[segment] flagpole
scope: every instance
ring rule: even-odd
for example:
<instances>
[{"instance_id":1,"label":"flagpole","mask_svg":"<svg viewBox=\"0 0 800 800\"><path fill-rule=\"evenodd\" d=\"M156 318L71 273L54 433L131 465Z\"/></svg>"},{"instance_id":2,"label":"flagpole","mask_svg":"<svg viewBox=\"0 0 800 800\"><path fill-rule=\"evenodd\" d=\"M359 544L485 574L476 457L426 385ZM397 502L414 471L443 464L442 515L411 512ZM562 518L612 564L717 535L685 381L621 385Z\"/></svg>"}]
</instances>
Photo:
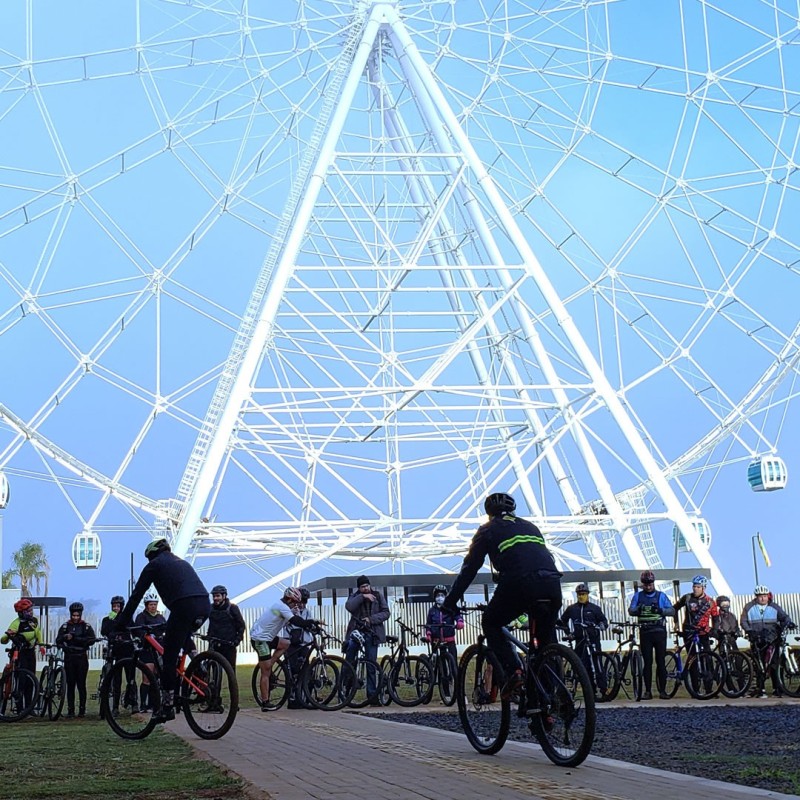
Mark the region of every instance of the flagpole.
<instances>
[{"instance_id":1,"label":"flagpole","mask_svg":"<svg viewBox=\"0 0 800 800\"><path fill-rule=\"evenodd\" d=\"M758 537L758 533L751 537L752 550L753 556L753 562L755 577L755 585L758 586L759 582L756 551L756 541Z\"/></svg>"}]
</instances>

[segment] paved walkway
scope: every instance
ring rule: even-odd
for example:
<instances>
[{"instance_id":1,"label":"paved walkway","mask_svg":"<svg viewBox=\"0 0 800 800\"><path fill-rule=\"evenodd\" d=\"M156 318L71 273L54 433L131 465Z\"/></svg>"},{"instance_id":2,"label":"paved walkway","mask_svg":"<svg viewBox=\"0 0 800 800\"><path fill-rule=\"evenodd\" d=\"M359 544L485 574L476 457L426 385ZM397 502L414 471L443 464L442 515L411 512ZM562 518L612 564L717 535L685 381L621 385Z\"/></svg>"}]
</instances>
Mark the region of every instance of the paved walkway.
<instances>
[{"instance_id":1,"label":"paved walkway","mask_svg":"<svg viewBox=\"0 0 800 800\"><path fill-rule=\"evenodd\" d=\"M467 800L474 798L546 800L639 800L643 797L740 800L798 797L677 774L591 756L581 767L567 770L551 765L536 744L508 742L498 755L487 757L475 753L461 734L385 720L356 713L284 710L268 714L249 709L241 711L232 730L221 741L198 740L182 722L170 723L167 729L183 736L197 750L242 777L275 800L310 800L328 798L368 798L372 800Z\"/></svg>"}]
</instances>

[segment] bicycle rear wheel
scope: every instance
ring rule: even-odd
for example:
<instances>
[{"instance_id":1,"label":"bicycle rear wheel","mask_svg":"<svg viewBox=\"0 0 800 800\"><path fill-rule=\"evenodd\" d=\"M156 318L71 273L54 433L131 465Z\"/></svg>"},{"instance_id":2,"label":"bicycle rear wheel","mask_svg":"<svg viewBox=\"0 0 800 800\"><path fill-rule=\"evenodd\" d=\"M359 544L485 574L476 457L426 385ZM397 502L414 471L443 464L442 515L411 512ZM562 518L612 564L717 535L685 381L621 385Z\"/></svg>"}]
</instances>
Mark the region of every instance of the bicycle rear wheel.
<instances>
[{"instance_id":1,"label":"bicycle rear wheel","mask_svg":"<svg viewBox=\"0 0 800 800\"><path fill-rule=\"evenodd\" d=\"M343 690L347 700L346 705L352 708L363 708L375 699L379 700L381 689L380 684L383 674L377 662L365 658L359 657L355 663L350 665L353 670L353 675L346 675L343 685ZM370 683L374 683L375 689L374 694L369 692Z\"/></svg>"},{"instance_id":2,"label":"bicycle rear wheel","mask_svg":"<svg viewBox=\"0 0 800 800\"><path fill-rule=\"evenodd\" d=\"M509 734L510 720L510 701L501 699L500 694L502 670L495 656L485 646L474 644L466 649L460 661L456 687L456 696L459 715L463 729L471 746L479 753L489 755L497 753L504 745Z\"/></svg>"},{"instance_id":3,"label":"bicycle rear wheel","mask_svg":"<svg viewBox=\"0 0 800 800\"><path fill-rule=\"evenodd\" d=\"M389 674L389 680L388 691L392 701L403 707L413 707L425 702L429 702L433 689L433 681L432 666L427 656L406 656L395 663Z\"/></svg>"},{"instance_id":4,"label":"bicycle rear wheel","mask_svg":"<svg viewBox=\"0 0 800 800\"><path fill-rule=\"evenodd\" d=\"M644 668L644 662L642 654L639 650L634 650L631 655L629 664L631 672L631 678L634 700L639 701L642 699L644 688L644 682L643 678Z\"/></svg>"},{"instance_id":5,"label":"bicycle rear wheel","mask_svg":"<svg viewBox=\"0 0 800 800\"><path fill-rule=\"evenodd\" d=\"M18 668L5 673L0 682L0 720L11 722L20 720L33 713L38 699L39 691L39 685L35 674L25 669Z\"/></svg>"},{"instance_id":6,"label":"bicycle rear wheel","mask_svg":"<svg viewBox=\"0 0 800 800\"><path fill-rule=\"evenodd\" d=\"M725 666L721 657L716 652L701 652L688 658L683 673L684 685L691 696L696 699L705 700L715 698L719 693L725 677Z\"/></svg>"},{"instance_id":7,"label":"bicycle rear wheel","mask_svg":"<svg viewBox=\"0 0 800 800\"><path fill-rule=\"evenodd\" d=\"M40 672L39 681L40 690L38 699L33 713L41 717L47 716L48 710L48 698L47 685L48 687L49 666L44 666Z\"/></svg>"},{"instance_id":8,"label":"bicycle rear wheel","mask_svg":"<svg viewBox=\"0 0 800 800\"><path fill-rule=\"evenodd\" d=\"M528 676L529 713L532 713L530 728L548 758L557 765L571 768L583 762L590 752L595 737L596 717L594 690L584 665L574 651L560 644L549 644L537 654L533 663L534 677Z\"/></svg>"},{"instance_id":9,"label":"bicycle rear wheel","mask_svg":"<svg viewBox=\"0 0 800 800\"><path fill-rule=\"evenodd\" d=\"M721 693L727 698L736 698L744 696L751 687L754 675L754 666L749 656L739 651L731 651L724 656L726 676L720 688Z\"/></svg>"},{"instance_id":10,"label":"bicycle rear wheel","mask_svg":"<svg viewBox=\"0 0 800 800\"><path fill-rule=\"evenodd\" d=\"M347 704L347 696L341 686L353 686L354 676L352 666L341 657L325 655L307 663L302 671L300 680L304 696L311 707L324 710L333 711L339 710Z\"/></svg>"},{"instance_id":11,"label":"bicycle rear wheel","mask_svg":"<svg viewBox=\"0 0 800 800\"><path fill-rule=\"evenodd\" d=\"M138 686L147 681L151 686L158 687L158 681L154 673L143 663L128 658L117 661L107 675L101 687L100 698L100 715L120 738L135 740L144 739L150 734L157 724L154 718L154 712L160 708L160 691L150 692L155 707L152 711L138 712ZM115 678L122 688L123 700L118 709L113 708Z\"/></svg>"},{"instance_id":12,"label":"bicycle rear wheel","mask_svg":"<svg viewBox=\"0 0 800 800\"><path fill-rule=\"evenodd\" d=\"M668 652L665 657L666 681L665 688L665 692L671 700L676 695L682 679L682 674L679 668L678 659L674 652Z\"/></svg>"},{"instance_id":13,"label":"bicycle rear wheel","mask_svg":"<svg viewBox=\"0 0 800 800\"><path fill-rule=\"evenodd\" d=\"M617 696L622 685L623 676L621 670L621 660L618 653L614 653L608 654L608 658L613 664L614 681L613 684L609 681L608 686L608 690L604 696L604 702L609 702L614 700Z\"/></svg>"},{"instance_id":14,"label":"bicycle rear wheel","mask_svg":"<svg viewBox=\"0 0 800 800\"><path fill-rule=\"evenodd\" d=\"M800 652L795 649L791 649L787 647L782 656L778 668L778 678L779 684L783 693L795 698L800 697Z\"/></svg>"},{"instance_id":15,"label":"bicycle rear wheel","mask_svg":"<svg viewBox=\"0 0 800 800\"><path fill-rule=\"evenodd\" d=\"M457 666L455 659L451 653L447 651L440 651L438 663L438 684L439 692L442 703L446 706L451 706L456 702Z\"/></svg>"},{"instance_id":16,"label":"bicycle rear wheel","mask_svg":"<svg viewBox=\"0 0 800 800\"><path fill-rule=\"evenodd\" d=\"M207 651L197 655L187 667L181 680L179 694L180 707L190 728L202 739L219 739L226 734L233 725L239 709L239 692L235 673L229 662L220 653Z\"/></svg>"},{"instance_id":17,"label":"bicycle rear wheel","mask_svg":"<svg viewBox=\"0 0 800 800\"><path fill-rule=\"evenodd\" d=\"M49 676L46 688L47 694L47 712L49 720L55 721L60 718L65 700L66 688L66 672L64 667L57 667ZM44 684L40 689L44 692Z\"/></svg>"},{"instance_id":18,"label":"bicycle rear wheel","mask_svg":"<svg viewBox=\"0 0 800 800\"><path fill-rule=\"evenodd\" d=\"M596 695L597 702L608 702L614 698L619 690L619 684L620 680L617 660L611 654L605 653L598 653L595 657L595 665L596 671L604 677L605 681L606 689L602 690L598 684Z\"/></svg>"},{"instance_id":19,"label":"bicycle rear wheel","mask_svg":"<svg viewBox=\"0 0 800 800\"><path fill-rule=\"evenodd\" d=\"M269 695L267 700L262 703L260 686L261 670L260 665L256 664L252 673L251 684L253 696L258 706L270 710L277 710L285 704L289 696L291 685L288 671L283 661L277 661L272 664L269 681Z\"/></svg>"}]
</instances>

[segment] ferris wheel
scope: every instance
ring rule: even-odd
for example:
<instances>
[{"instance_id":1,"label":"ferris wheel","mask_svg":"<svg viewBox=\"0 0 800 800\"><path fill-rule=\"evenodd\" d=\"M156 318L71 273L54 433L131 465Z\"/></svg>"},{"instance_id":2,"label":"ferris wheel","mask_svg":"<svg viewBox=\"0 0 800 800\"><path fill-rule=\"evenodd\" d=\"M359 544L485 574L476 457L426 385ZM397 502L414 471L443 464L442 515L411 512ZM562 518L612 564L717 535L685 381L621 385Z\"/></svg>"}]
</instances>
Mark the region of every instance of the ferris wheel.
<instances>
[{"instance_id":1,"label":"ferris wheel","mask_svg":"<svg viewBox=\"0 0 800 800\"><path fill-rule=\"evenodd\" d=\"M460 562L488 490L510 490L567 567L658 567L686 547L725 591L704 511L730 469L756 489L782 488L787 472L780 442L797 415L798 337L800 72L795 65L800 29L796 6L662 2L438 2L434 0L300 0L278 3L142 0L112 14L104 3L43 10L31 1L0 11L0 350L7 377L0 389L0 469L13 483L35 482L69 539L168 533L176 550L208 568L241 564L251 568L242 598L315 568L350 573L354 559L373 561L376 569L452 570Z\"/></svg>"}]
</instances>

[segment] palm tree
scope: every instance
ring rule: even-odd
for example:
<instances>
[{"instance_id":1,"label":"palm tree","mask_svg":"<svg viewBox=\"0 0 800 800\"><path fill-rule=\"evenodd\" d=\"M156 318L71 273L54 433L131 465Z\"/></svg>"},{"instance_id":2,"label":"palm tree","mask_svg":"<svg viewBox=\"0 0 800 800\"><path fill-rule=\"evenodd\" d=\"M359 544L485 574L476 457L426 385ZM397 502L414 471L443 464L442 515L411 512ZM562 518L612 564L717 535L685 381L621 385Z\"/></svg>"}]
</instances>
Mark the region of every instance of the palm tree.
<instances>
[{"instance_id":1,"label":"palm tree","mask_svg":"<svg viewBox=\"0 0 800 800\"><path fill-rule=\"evenodd\" d=\"M14 588L13 583L13 579L15 575L14 570L10 569L2 572L2 589Z\"/></svg>"},{"instance_id":2,"label":"palm tree","mask_svg":"<svg viewBox=\"0 0 800 800\"><path fill-rule=\"evenodd\" d=\"M32 583L38 591L43 580L45 589L47 595L50 568L43 545L32 542L24 542L19 549L12 554L13 569L7 571L10 575L19 577L22 597L32 597L30 589Z\"/></svg>"}]
</instances>

